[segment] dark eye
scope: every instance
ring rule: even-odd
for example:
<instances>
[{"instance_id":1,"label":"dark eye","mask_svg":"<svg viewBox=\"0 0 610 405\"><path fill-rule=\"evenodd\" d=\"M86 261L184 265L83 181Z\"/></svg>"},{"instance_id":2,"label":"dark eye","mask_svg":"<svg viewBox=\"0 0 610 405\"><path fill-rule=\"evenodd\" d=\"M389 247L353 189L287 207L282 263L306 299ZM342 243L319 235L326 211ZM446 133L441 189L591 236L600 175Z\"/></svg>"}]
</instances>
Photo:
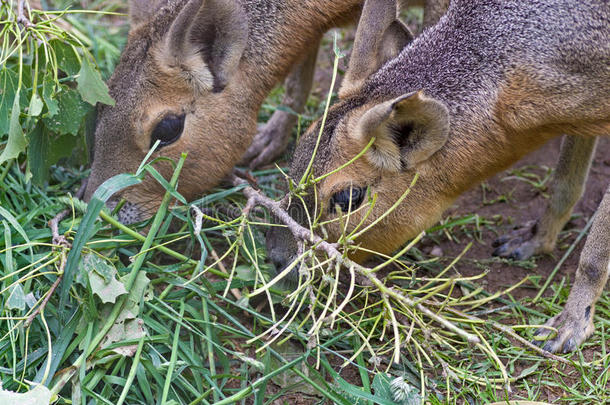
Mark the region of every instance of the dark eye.
<instances>
[{"instance_id":1,"label":"dark eye","mask_svg":"<svg viewBox=\"0 0 610 405\"><path fill-rule=\"evenodd\" d=\"M181 136L184 127L185 115L170 115L166 116L157 124L152 133L150 146L152 147L158 139L160 142L160 146L166 146L176 141Z\"/></svg>"},{"instance_id":2,"label":"dark eye","mask_svg":"<svg viewBox=\"0 0 610 405\"><path fill-rule=\"evenodd\" d=\"M330 204L330 208L331 212L335 212L337 204L343 213L347 213L351 209L352 211L358 208L361 204L366 194L366 188L356 187L351 187L340 191L336 193L331 197ZM350 205L350 199L351 201L351 208Z\"/></svg>"}]
</instances>

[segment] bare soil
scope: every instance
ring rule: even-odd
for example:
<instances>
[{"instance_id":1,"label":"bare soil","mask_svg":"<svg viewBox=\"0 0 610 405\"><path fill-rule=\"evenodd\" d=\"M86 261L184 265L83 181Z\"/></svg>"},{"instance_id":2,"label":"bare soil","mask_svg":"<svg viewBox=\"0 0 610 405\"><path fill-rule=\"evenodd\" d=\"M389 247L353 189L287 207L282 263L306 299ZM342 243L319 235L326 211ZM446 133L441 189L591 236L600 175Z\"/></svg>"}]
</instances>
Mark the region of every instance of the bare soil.
<instances>
[{"instance_id":1,"label":"bare soil","mask_svg":"<svg viewBox=\"0 0 610 405\"><path fill-rule=\"evenodd\" d=\"M485 205L483 187L476 187L460 197L452 207L447 211L446 215L457 216L474 213L483 218L492 218L497 215L501 215L503 224L497 227L489 228L482 227L482 241L475 242L463 258L486 262L486 266L490 271L483 282L488 291L492 292L506 288L516 283L533 271L544 279L551 273L559 260L594 213L610 183L610 138L599 139L596 153L583 196L574 209L573 218L567 225L553 254L535 257L536 269L530 270L508 263L499 263L487 262L493 250L491 243L498 237L493 231L509 232L513 227L539 218L545 209L548 199L543 195L551 191L542 192L531 185L510 175L511 170L533 165L539 166L554 167L559 154L561 139L556 138L516 163L512 168L489 179L485 184L492 190L486 192L486 200L492 200L500 196L508 196L508 201ZM586 238L583 238L559 270L553 281L560 281L562 277L568 277L571 281L577 266L580 252ZM461 242L445 239L439 245L445 257L457 256L472 239L460 238ZM456 265L461 274L470 275L481 273L481 269L470 265L466 260ZM534 296L537 292L528 286L514 291L513 295L517 298L524 296ZM530 172L544 173L544 170L532 168Z\"/></svg>"}]
</instances>

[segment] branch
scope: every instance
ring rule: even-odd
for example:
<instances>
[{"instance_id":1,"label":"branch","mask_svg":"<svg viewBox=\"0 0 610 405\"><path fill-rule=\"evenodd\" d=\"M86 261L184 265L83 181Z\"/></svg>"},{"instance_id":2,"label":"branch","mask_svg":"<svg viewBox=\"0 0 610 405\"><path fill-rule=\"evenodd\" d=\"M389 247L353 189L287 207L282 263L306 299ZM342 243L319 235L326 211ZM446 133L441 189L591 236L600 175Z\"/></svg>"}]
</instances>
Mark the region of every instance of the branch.
<instances>
[{"instance_id":1,"label":"branch","mask_svg":"<svg viewBox=\"0 0 610 405\"><path fill-rule=\"evenodd\" d=\"M21 24L25 28L27 29L33 27L34 25L30 20L29 18L25 16L25 11L24 13L25 5L25 0L18 0L17 7L17 23Z\"/></svg>"},{"instance_id":2,"label":"branch","mask_svg":"<svg viewBox=\"0 0 610 405\"><path fill-rule=\"evenodd\" d=\"M58 225L64 217L70 213L70 209L66 209L57 214L55 217L48 221L48 224L52 232L52 243L65 249L62 250L61 255L61 260L59 268L59 274L56 280L53 284L42 302L27 319L23 325L27 328L34 319L46 306L51 297L54 293L62 279L63 274L67 261L66 250L72 247L70 243L64 235L60 235L58 229ZM76 198L81 199L84 194L88 180L84 179L80 187L75 196Z\"/></svg>"},{"instance_id":3,"label":"branch","mask_svg":"<svg viewBox=\"0 0 610 405\"><path fill-rule=\"evenodd\" d=\"M232 174L230 179L235 186L242 185L247 185L242 191L248 199L248 204L259 205L266 208L286 226L297 240L307 242L311 244L313 249L325 252L331 258L348 268L353 267L356 272L367 279L384 294L409 307L415 308L440 324L447 329L452 331L460 336L470 343L479 343L480 341L478 337L465 331L454 324L438 315L422 305L386 286L372 273L371 269L364 267L348 258L338 251L336 244L329 243L313 233L313 232L297 223L282 207L280 203L262 194L249 185L247 181Z\"/></svg>"},{"instance_id":4,"label":"branch","mask_svg":"<svg viewBox=\"0 0 610 405\"><path fill-rule=\"evenodd\" d=\"M62 255L59 270L59 274L56 280L53 284L42 302L27 319L24 324L24 328L28 328L35 318L46 306L51 297L54 293L62 279L63 274L67 261L67 257L65 251L60 254Z\"/></svg>"},{"instance_id":5,"label":"branch","mask_svg":"<svg viewBox=\"0 0 610 405\"><path fill-rule=\"evenodd\" d=\"M51 229L52 233L52 244L64 246L69 248L72 246L63 235L59 235L58 228L58 224L72 211L69 209L65 209L56 215L55 217L48 221L48 225ZM76 199L82 199L89 179L84 179L75 195Z\"/></svg>"}]
</instances>

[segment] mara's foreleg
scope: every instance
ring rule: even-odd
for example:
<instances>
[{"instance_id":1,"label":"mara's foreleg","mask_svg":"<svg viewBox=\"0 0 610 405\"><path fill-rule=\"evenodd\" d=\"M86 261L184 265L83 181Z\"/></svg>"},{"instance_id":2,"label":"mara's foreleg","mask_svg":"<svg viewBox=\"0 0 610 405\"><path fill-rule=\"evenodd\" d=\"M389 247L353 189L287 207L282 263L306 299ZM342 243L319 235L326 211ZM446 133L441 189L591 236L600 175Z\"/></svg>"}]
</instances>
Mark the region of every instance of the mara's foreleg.
<instances>
[{"instance_id":1,"label":"mara's foreleg","mask_svg":"<svg viewBox=\"0 0 610 405\"><path fill-rule=\"evenodd\" d=\"M546 208L541 218L533 223L529 223L496 240L492 245L497 248L492 253L497 256L508 257L518 260L524 260L536 254L553 252L559 233L563 228L570 218L573 208L583 194L596 144L598 138L565 135L563 139L560 154L551 187L551 195Z\"/></svg>"},{"instance_id":2,"label":"mara's foreleg","mask_svg":"<svg viewBox=\"0 0 610 405\"><path fill-rule=\"evenodd\" d=\"M558 335L544 343L544 349L553 352L561 351L566 352L572 351L589 337L594 331L593 317L595 310L595 304L603 291L610 272L610 186L604 196L595 214L595 218L581 254L574 283L572 287L565 307L561 313L548 321L546 325L558 329ZM547 329L538 329L537 334L541 336L549 335L551 331Z\"/></svg>"},{"instance_id":3,"label":"mara's foreleg","mask_svg":"<svg viewBox=\"0 0 610 405\"><path fill-rule=\"evenodd\" d=\"M302 114L311 90L314 75L319 43L316 43L304 57L293 69L286 78L284 84L286 90L281 104L294 112L276 110L265 125L261 126L251 145L241 160L252 168L271 162L282 154L289 142L292 131L299 117L294 113Z\"/></svg>"},{"instance_id":4,"label":"mara's foreleg","mask_svg":"<svg viewBox=\"0 0 610 405\"><path fill-rule=\"evenodd\" d=\"M429 27L437 23L441 17L445 14L449 6L450 0L426 0L424 7L424 13L423 24L424 28Z\"/></svg>"}]
</instances>

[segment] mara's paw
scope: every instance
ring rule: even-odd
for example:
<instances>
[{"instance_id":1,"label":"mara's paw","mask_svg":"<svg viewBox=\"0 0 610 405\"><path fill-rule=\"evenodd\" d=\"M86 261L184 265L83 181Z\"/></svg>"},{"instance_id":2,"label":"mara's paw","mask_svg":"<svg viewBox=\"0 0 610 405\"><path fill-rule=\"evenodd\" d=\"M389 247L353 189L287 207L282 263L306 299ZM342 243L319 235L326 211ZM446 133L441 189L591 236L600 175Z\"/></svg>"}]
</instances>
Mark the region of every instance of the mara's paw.
<instances>
[{"instance_id":1,"label":"mara's paw","mask_svg":"<svg viewBox=\"0 0 610 405\"><path fill-rule=\"evenodd\" d=\"M533 342L540 346L546 351L567 353L574 350L593 334L594 328L592 319L591 306L587 306L577 314L565 309L558 315L550 319L544 325L557 329L557 334L553 337L549 339L544 339L544 337L552 335L555 331L545 328L539 328L534 335L538 337Z\"/></svg>"},{"instance_id":2,"label":"mara's paw","mask_svg":"<svg viewBox=\"0 0 610 405\"><path fill-rule=\"evenodd\" d=\"M280 111L276 111L266 124L259 125L257 133L252 143L242 158L240 164L247 165L252 169L272 162L282 154L288 145L294 124L295 118L286 112Z\"/></svg>"},{"instance_id":3,"label":"mara's paw","mask_svg":"<svg viewBox=\"0 0 610 405\"><path fill-rule=\"evenodd\" d=\"M500 237L493 242L492 245L495 249L492 254L494 256L504 257L516 260L526 260L535 254L540 253L540 243L536 240L537 226L537 221L530 221L522 226L517 227L507 234Z\"/></svg>"}]
</instances>

